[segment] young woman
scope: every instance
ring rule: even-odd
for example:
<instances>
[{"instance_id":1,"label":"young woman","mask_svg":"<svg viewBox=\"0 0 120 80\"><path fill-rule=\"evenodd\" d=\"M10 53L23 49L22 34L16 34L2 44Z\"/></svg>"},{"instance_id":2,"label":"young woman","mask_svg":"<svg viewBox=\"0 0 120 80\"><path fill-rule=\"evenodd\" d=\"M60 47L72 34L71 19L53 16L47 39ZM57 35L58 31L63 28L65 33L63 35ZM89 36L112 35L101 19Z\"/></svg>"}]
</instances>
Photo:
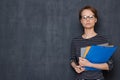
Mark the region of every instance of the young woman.
<instances>
[{"instance_id":1,"label":"young woman","mask_svg":"<svg viewBox=\"0 0 120 80\"><path fill-rule=\"evenodd\" d=\"M86 59L85 59L81 57L80 56L80 50L83 46L84 47L92 45L99 45L108 43L108 41L102 36L95 32L94 27L95 29L95 24L97 23L98 19L98 17L96 9L90 6L86 6L82 8L79 13L79 20L81 23L84 29L84 33L80 36L76 38L75 37L72 41L71 50L72 50L71 55L71 65L77 74L77 76L75 80L104 80L104 76L103 75L102 70L111 70L112 68L112 60L107 61L109 62L98 64L92 63ZM84 66L91 67L98 69L100 70L86 70Z\"/></svg>"}]
</instances>

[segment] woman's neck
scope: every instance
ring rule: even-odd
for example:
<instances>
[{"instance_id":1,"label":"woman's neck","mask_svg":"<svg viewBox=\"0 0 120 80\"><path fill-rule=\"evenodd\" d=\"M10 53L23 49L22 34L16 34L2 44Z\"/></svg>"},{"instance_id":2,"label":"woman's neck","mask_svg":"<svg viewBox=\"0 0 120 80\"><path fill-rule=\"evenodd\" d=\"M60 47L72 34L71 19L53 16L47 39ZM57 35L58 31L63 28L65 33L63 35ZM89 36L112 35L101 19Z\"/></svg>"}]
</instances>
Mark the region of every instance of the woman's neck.
<instances>
[{"instance_id":1,"label":"woman's neck","mask_svg":"<svg viewBox=\"0 0 120 80\"><path fill-rule=\"evenodd\" d=\"M86 29L85 28L84 33L82 36L84 39L88 39L93 37L97 35L97 33L93 30L95 29Z\"/></svg>"}]
</instances>

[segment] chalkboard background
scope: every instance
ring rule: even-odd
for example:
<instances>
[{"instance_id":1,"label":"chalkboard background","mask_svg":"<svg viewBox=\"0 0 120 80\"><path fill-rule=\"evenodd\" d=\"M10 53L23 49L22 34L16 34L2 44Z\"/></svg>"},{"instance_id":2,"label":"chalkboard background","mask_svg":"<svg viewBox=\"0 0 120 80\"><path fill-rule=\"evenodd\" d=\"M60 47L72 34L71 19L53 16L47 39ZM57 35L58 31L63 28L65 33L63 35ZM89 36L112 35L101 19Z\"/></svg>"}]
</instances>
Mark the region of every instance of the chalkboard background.
<instances>
[{"instance_id":1,"label":"chalkboard background","mask_svg":"<svg viewBox=\"0 0 120 80\"><path fill-rule=\"evenodd\" d=\"M120 46L120 12L120 0L0 0L0 80L74 80L75 74L74 76L75 73L72 68L71 68L69 59L70 57L70 47L72 38L78 36L82 34L81 26L78 19L78 13L81 8L86 5L90 5L94 7L98 10L99 20L98 18L98 23L96 27L97 32L100 33L106 37L107 37L110 42L115 45ZM120 75L120 47L116 52L113 57L114 65L114 69L108 73L109 72L105 72L105 74L106 80L119 80L120 78L119 73Z\"/></svg>"}]
</instances>

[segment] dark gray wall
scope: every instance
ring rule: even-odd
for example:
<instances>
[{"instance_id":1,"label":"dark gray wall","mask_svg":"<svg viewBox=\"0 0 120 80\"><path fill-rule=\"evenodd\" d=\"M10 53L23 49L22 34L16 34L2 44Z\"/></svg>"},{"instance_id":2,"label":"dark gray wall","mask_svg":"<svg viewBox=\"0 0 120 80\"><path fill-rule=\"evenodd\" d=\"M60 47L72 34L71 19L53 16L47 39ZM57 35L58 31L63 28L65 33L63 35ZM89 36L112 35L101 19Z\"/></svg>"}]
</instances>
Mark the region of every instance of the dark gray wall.
<instances>
[{"instance_id":1,"label":"dark gray wall","mask_svg":"<svg viewBox=\"0 0 120 80\"><path fill-rule=\"evenodd\" d=\"M119 46L120 44L120 36L119 38L120 30L119 26L120 24L120 8L119 10L120 1L118 0L0 0L0 80L73 80L74 78L74 72L71 68L69 63L70 51L71 39L81 34L82 33L81 28L80 24L79 26L78 13L79 9L85 5L91 5L95 7L98 11L100 18L99 17L99 22L97 26L97 32L102 34L106 36L110 42L111 41L114 44ZM105 74L106 80L119 80L120 68L119 70L120 64L120 50L119 47L116 53L113 57L114 63L114 69L108 73Z\"/></svg>"}]
</instances>

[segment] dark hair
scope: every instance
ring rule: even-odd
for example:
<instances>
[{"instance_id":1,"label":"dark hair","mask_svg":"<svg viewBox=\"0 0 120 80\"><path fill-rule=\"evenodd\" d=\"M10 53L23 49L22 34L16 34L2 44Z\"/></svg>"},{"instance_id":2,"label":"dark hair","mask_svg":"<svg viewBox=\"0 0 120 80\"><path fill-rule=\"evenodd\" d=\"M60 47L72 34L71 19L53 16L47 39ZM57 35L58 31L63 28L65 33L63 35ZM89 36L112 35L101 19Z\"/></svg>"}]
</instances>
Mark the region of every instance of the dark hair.
<instances>
[{"instance_id":1,"label":"dark hair","mask_svg":"<svg viewBox=\"0 0 120 80\"><path fill-rule=\"evenodd\" d=\"M79 12L79 20L81 20L81 14L83 10L87 9L93 12L96 19L97 18L98 20L97 10L91 6L86 6L82 8Z\"/></svg>"}]
</instances>

